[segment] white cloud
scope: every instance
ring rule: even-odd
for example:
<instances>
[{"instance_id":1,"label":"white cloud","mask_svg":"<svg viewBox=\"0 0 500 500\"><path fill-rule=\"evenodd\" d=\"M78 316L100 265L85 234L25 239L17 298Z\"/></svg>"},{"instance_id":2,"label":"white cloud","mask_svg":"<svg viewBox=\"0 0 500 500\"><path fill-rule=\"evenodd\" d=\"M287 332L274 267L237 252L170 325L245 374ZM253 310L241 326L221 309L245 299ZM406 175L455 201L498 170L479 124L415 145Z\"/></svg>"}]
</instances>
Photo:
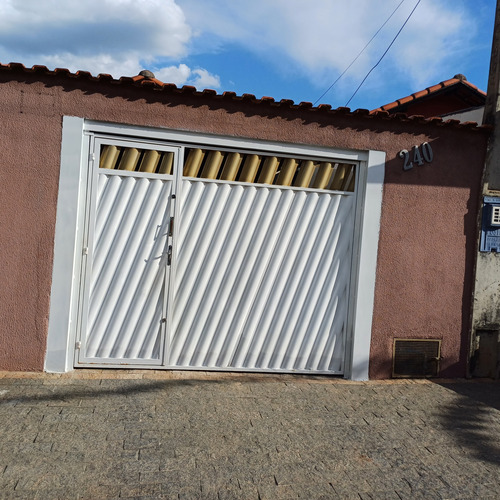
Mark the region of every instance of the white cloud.
<instances>
[{"instance_id":1,"label":"white cloud","mask_svg":"<svg viewBox=\"0 0 500 500\"><path fill-rule=\"evenodd\" d=\"M220 82L220 78L216 75L211 74L207 70L203 69L196 69L191 72L194 76L193 81L193 85L199 88L212 88L216 89L220 88L221 83Z\"/></svg>"},{"instance_id":2,"label":"white cloud","mask_svg":"<svg viewBox=\"0 0 500 500\"><path fill-rule=\"evenodd\" d=\"M445 4L426 2L422 2L401 34L392 51L391 56L394 66L404 73L415 83L417 89L432 79L442 80L450 78L461 71L460 67L453 66L460 58L456 54L465 54L475 33L475 26L468 17L467 13L460 9L460 5L456 4L450 8L446 8Z\"/></svg>"},{"instance_id":3,"label":"white cloud","mask_svg":"<svg viewBox=\"0 0 500 500\"><path fill-rule=\"evenodd\" d=\"M58 68L66 68L74 72L80 70L84 70L89 71L95 75L102 73L110 74L117 78L121 76L136 76L143 68L141 65L138 55L133 53L115 54L98 54L91 56L81 56L69 53L62 52L57 54L42 55L23 63L28 65L39 64L47 66L49 69Z\"/></svg>"},{"instance_id":4,"label":"white cloud","mask_svg":"<svg viewBox=\"0 0 500 500\"><path fill-rule=\"evenodd\" d=\"M198 89L203 89L208 88L215 89L219 89L221 85L220 78L216 75L210 73L204 69L190 69L186 64L180 64L177 66L162 67L154 72L156 78L164 82L174 83L179 86L186 84L194 86Z\"/></svg>"},{"instance_id":5,"label":"white cloud","mask_svg":"<svg viewBox=\"0 0 500 500\"><path fill-rule=\"evenodd\" d=\"M115 77L136 75L143 67L161 66L164 60L177 61L187 55L192 33L181 8L172 0L1 0L0 5L0 57L2 62L21 62L26 65L43 64L50 68L65 67L72 71L87 70L94 74L109 73ZM202 69L192 70L181 64L176 74L176 83L183 84L190 78L198 84L217 81L217 77ZM184 73L186 80L181 80Z\"/></svg>"},{"instance_id":6,"label":"white cloud","mask_svg":"<svg viewBox=\"0 0 500 500\"><path fill-rule=\"evenodd\" d=\"M4 0L0 12L0 44L13 48L20 47L25 51L36 54L51 48L78 54L107 53L120 52L122 47L139 52L146 58L160 53L165 57L178 57L186 54L186 46L191 36L191 30L185 19L183 12L174 0L87 0L83 2L79 0Z\"/></svg>"},{"instance_id":7,"label":"white cloud","mask_svg":"<svg viewBox=\"0 0 500 500\"><path fill-rule=\"evenodd\" d=\"M177 0L195 33L200 33L200 45L212 40L208 35L229 43L236 43L264 58L273 58L282 72L291 66L309 78L312 83L320 87L331 81L333 76L337 76L349 65L398 5L401 0L386 0L382 3L371 0L359 0L347 2L343 0L258 0L213 0L207 3L196 0ZM443 0L421 3L386 57L400 77L416 81L417 86L423 81L441 73L459 39L461 44L472 36L471 27L466 15L455 2L449 3ZM382 31L348 72L347 78L359 81L383 53L415 5L417 0L403 4Z\"/></svg>"},{"instance_id":8,"label":"white cloud","mask_svg":"<svg viewBox=\"0 0 500 500\"><path fill-rule=\"evenodd\" d=\"M180 85L188 81L191 74L191 70L186 64L181 64L177 66L172 66L164 67L154 72L156 78L163 82L167 82L177 84L175 85Z\"/></svg>"}]
</instances>

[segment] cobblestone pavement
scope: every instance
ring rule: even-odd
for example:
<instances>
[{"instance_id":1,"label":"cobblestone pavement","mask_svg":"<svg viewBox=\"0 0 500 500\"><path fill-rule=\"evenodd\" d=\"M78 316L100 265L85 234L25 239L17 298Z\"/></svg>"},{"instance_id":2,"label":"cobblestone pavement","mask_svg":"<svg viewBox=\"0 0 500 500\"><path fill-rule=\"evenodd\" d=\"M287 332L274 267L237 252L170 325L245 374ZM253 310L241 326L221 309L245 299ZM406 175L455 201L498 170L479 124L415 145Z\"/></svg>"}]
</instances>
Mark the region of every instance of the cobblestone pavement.
<instances>
[{"instance_id":1,"label":"cobblestone pavement","mask_svg":"<svg viewBox=\"0 0 500 500\"><path fill-rule=\"evenodd\" d=\"M72 499L144 498L191 499L377 499L500 499L500 383L482 381L402 381L357 383L322 377L246 375L213 373L82 370L67 375L0 373L0 499Z\"/></svg>"}]
</instances>

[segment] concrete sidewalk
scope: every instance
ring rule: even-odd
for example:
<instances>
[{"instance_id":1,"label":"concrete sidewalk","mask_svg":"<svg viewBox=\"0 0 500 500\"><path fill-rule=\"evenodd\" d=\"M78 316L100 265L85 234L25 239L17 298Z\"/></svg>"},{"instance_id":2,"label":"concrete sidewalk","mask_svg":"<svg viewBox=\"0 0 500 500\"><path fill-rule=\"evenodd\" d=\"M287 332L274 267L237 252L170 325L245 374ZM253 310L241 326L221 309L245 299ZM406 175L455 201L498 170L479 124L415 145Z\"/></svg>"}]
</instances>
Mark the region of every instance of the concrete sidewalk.
<instances>
[{"instance_id":1,"label":"concrete sidewalk","mask_svg":"<svg viewBox=\"0 0 500 500\"><path fill-rule=\"evenodd\" d=\"M163 498L174 499L397 499L500 499L500 384L495 382L441 381L398 381L357 383L323 377L178 372L81 370L68 375L0 373L0 499L52 499Z\"/></svg>"}]
</instances>

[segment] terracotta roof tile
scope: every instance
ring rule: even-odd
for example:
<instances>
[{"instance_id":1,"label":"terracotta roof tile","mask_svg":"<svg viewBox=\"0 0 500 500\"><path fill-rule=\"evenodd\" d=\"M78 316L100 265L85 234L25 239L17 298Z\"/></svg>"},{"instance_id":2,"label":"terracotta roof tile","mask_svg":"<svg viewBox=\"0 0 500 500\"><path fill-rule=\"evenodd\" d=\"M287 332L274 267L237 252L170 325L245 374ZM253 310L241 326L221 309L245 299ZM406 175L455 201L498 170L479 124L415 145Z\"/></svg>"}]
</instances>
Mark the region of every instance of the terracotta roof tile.
<instances>
[{"instance_id":1,"label":"terracotta roof tile","mask_svg":"<svg viewBox=\"0 0 500 500\"><path fill-rule=\"evenodd\" d=\"M472 89L482 95L486 96L485 92L481 90L476 86L469 82L461 75L455 75L462 77L458 78L455 77L444 81L408 96L384 105L379 108L372 110L371 113L375 113L382 110L388 111L401 105L406 104L412 101L429 95L448 87L461 83Z\"/></svg>"},{"instance_id":2,"label":"terracotta roof tile","mask_svg":"<svg viewBox=\"0 0 500 500\"><path fill-rule=\"evenodd\" d=\"M461 124L460 120L450 119L448 120L444 120L445 125L446 124L453 125L457 125Z\"/></svg>"},{"instance_id":3,"label":"terracotta roof tile","mask_svg":"<svg viewBox=\"0 0 500 500\"><path fill-rule=\"evenodd\" d=\"M47 67L43 65L34 65L32 68L33 71L38 72L36 71L43 72L47 72L49 71Z\"/></svg>"},{"instance_id":4,"label":"terracotta roof tile","mask_svg":"<svg viewBox=\"0 0 500 500\"><path fill-rule=\"evenodd\" d=\"M254 94L245 94L238 96L235 92L229 91L218 94L215 90L209 89L198 91L195 87L186 85L180 88L171 83L165 83L151 76L138 75L131 77L123 76L116 80L111 75L102 73L96 76L87 71L78 71L72 74L67 68L57 68L50 71L46 66L38 65L28 68L20 63L0 64L0 73L17 73L40 74L51 77L65 78L100 84L131 86L165 92L197 96L212 99L219 99L249 102L256 106L270 106L291 109L303 112L313 111L333 115L363 117L363 119L378 119L402 121L412 121L431 124L436 124L468 128L473 127L478 130L492 130L490 127L469 122L464 124L456 120L443 121L440 117L426 118L419 116L408 117L405 113L395 113L391 115L388 111L402 103L409 102L423 93L428 94L430 89L447 87L461 81L472 88L483 94L479 89L466 81L455 78L445 81L438 85L404 98L371 111L364 109L352 110L347 107L340 107L333 109L329 104L321 104L315 108L311 102L302 102L296 105L293 100L283 99L278 102L271 97L263 97L258 100Z\"/></svg>"},{"instance_id":5,"label":"terracotta roof tile","mask_svg":"<svg viewBox=\"0 0 500 500\"><path fill-rule=\"evenodd\" d=\"M400 99L394 102L393 104L397 105L401 105L411 101L414 99L414 96L407 96L407 97ZM386 107L383 108L386 109Z\"/></svg>"},{"instance_id":6,"label":"terracotta roof tile","mask_svg":"<svg viewBox=\"0 0 500 500\"><path fill-rule=\"evenodd\" d=\"M410 115L412 116L408 116L409 120L417 122L423 123L427 121L427 119L425 116L421 115ZM458 123L460 123L459 120Z\"/></svg>"},{"instance_id":7,"label":"terracotta roof tile","mask_svg":"<svg viewBox=\"0 0 500 500\"><path fill-rule=\"evenodd\" d=\"M417 92L412 95L413 99L417 99L425 96L429 94L430 93L427 89L425 90L424 90Z\"/></svg>"},{"instance_id":8,"label":"terracotta roof tile","mask_svg":"<svg viewBox=\"0 0 500 500\"><path fill-rule=\"evenodd\" d=\"M434 123L438 123L443 122L443 118L438 116L434 117L428 117L427 120Z\"/></svg>"},{"instance_id":9,"label":"terracotta roof tile","mask_svg":"<svg viewBox=\"0 0 500 500\"><path fill-rule=\"evenodd\" d=\"M426 90L428 94L435 92L445 87L445 86L442 81L441 83L437 84L427 88Z\"/></svg>"},{"instance_id":10,"label":"terracotta roof tile","mask_svg":"<svg viewBox=\"0 0 500 500\"><path fill-rule=\"evenodd\" d=\"M107 80L111 81L114 80L112 75L110 74L101 73L98 75L98 79L101 80ZM55 71L57 74L58 70L58 69L56 69ZM66 70L68 73L69 75L69 70Z\"/></svg>"},{"instance_id":11,"label":"terracotta roof tile","mask_svg":"<svg viewBox=\"0 0 500 500\"><path fill-rule=\"evenodd\" d=\"M86 71L78 71L75 73L75 77L80 78L88 78L88 79L92 78L92 74L90 72ZM131 80L131 79L129 76L128 78Z\"/></svg>"},{"instance_id":12,"label":"terracotta roof tile","mask_svg":"<svg viewBox=\"0 0 500 500\"><path fill-rule=\"evenodd\" d=\"M22 69L20 70L30 71L30 70L20 63L11 62L6 66L10 69ZM45 68L48 72L48 70L49 69L44 66L35 66L32 68Z\"/></svg>"},{"instance_id":13,"label":"terracotta roof tile","mask_svg":"<svg viewBox=\"0 0 500 500\"><path fill-rule=\"evenodd\" d=\"M461 126L465 128L473 128L477 126L477 123L472 121L469 121L465 122L461 122Z\"/></svg>"},{"instance_id":14,"label":"terracotta roof tile","mask_svg":"<svg viewBox=\"0 0 500 500\"><path fill-rule=\"evenodd\" d=\"M168 83L164 83L163 85L163 89L169 91L179 91L178 87L174 84Z\"/></svg>"}]
</instances>

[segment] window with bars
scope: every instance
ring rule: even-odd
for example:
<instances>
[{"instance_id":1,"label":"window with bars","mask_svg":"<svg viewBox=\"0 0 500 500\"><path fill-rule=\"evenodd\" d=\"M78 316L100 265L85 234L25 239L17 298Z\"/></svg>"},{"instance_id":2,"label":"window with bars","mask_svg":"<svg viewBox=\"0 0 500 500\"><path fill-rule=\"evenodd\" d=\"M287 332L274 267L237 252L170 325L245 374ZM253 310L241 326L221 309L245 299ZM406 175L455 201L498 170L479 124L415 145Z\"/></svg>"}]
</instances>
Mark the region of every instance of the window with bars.
<instances>
[{"instance_id":1,"label":"window with bars","mask_svg":"<svg viewBox=\"0 0 500 500\"><path fill-rule=\"evenodd\" d=\"M183 176L194 178L286 186L328 190L353 192L355 187L356 165L351 163L305 159L199 148L186 148L183 169ZM173 153L160 151L107 145L102 148L100 156L100 168L166 174L172 174Z\"/></svg>"}]
</instances>

